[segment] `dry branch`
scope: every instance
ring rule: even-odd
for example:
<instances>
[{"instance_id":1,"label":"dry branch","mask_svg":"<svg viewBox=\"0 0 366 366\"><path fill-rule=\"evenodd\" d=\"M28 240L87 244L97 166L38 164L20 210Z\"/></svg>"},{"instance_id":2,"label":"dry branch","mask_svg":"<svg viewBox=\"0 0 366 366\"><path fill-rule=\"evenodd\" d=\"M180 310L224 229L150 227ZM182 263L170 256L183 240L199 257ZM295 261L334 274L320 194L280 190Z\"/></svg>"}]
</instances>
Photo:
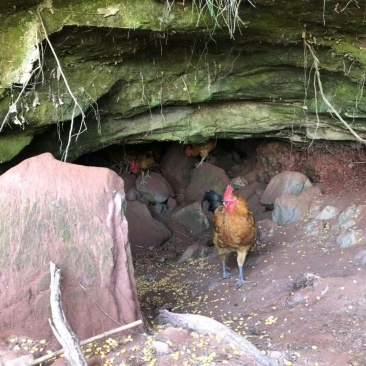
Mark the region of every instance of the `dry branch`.
<instances>
[{"instance_id":1,"label":"dry branch","mask_svg":"<svg viewBox=\"0 0 366 366\"><path fill-rule=\"evenodd\" d=\"M87 339L79 343L82 346L109 336L122 331L138 326L142 324L142 320L138 320L136 321L122 326L102 333L93 337ZM61 350L51 353L53 354L46 355L35 360L31 363L26 366L35 366L52 358L60 355L65 352L62 348Z\"/></svg>"},{"instance_id":2,"label":"dry branch","mask_svg":"<svg viewBox=\"0 0 366 366\"><path fill-rule=\"evenodd\" d=\"M52 324L49 318L49 322L55 336L65 351L65 358L68 364L72 366L87 366L86 360L81 350L80 344L77 336L73 331L66 318L62 308L60 285L61 277L61 271L57 268L53 262L50 262L51 281L50 288L50 299L51 309L54 326Z\"/></svg>"},{"instance_id":3,"label":"dry branch","mask_svg":"<svg viewBox=\"0 0 366 366\"><path fill-rule=\"evenodd\" d=\"M207 334L208 333L218 335L225 342L236 347L239 352L243 353L246 357L259 366L274 366L278 364L265 355L247 340L223 324L213 319L204 316L193 314L183 314L173 313L166 310L160 310L158 317L159 324L170 324L174 326L181 327L203 334Z\"/></svg>"}]
</instances>

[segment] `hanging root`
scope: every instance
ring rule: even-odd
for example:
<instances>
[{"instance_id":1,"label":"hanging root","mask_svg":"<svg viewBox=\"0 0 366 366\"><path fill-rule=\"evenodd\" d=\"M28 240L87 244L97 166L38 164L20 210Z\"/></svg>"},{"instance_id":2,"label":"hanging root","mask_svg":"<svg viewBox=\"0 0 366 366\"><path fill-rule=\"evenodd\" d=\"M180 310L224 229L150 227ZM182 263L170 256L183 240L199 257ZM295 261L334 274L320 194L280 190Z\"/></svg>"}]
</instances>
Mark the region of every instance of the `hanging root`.
<instances>
[{"instance_id":1,"label":"hanging root","mask_svg":"<svg viewBox=\"0 0 366 366\"><path fill-rule=\"evenodd\" d=\"M68 81L64 73L62 68L58 57L51 43L49 38L41 15L40 8L38 7L37 12L43 32L46 40L52 52L58 67L58 71L64 82L68 92L74 103L74 107L73 107L70 126L68 139L67 144L62 156L62 161L67 161L68 153L71 142L73 137L76 137L76 140L81 133L87 130L87 127L85 121L85 115L83 110L74 94L69 86ZM79 131L75 134L73 134L74 124L74 120L78 109L81 115L81 119Z\"/></svg>"},{"instance_id":2,"label":"hanging root","mask_svg":"<svg viewBox=\"0 0 366 366\"><path fill-rule=\"evenodd\" d=\"M319 66L320 65L319 60L311 44L307 41L304 36L304 45L309 51L313 59L313 63L315 75L315 83L314 87L318 86L317 87L320 95L323 101L328 107L330 109L331 113L335 115L340 122L344 125L355 138L360 143L366 144L366 140L361 137L342 117L329 101L326 97L324 93L320 75Z\"/></svg>"}]
</instances>

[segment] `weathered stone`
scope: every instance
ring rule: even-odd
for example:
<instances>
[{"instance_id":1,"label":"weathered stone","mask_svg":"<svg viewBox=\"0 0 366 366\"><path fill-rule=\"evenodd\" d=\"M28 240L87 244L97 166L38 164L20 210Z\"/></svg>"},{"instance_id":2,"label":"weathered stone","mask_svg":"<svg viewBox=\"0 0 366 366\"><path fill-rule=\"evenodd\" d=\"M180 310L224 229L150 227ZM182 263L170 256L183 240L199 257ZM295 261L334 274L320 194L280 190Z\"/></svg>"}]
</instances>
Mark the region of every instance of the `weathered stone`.
<instances>
[{"instance_id":1,"label":"weathered stone","mask_svg":"<svg viewBox=\"0 0 366 366\"><path fill-rule=\"evenodd\" d=\"M234 189L239 189L248 185L249 184L248 179L245 178L241 176L240 176L231 180L231 185L232 185Z\"/></svg>"},{"instance_id":2,"label":"weathered stone","mask_svg":"<svg viewBox=\"0 0 366 366\"><path fill-rule=\"evenodd\" d=\"M181 329L172 327L168 327L162 331L157 335L157 340L164 342L170 341L174 344L184 344L190 337L190 335L188 331L184 329Z\"/></svg>"},{"instance_id":3,"label":"weathered stone","mask_svg":"<svg viewBox=\"0 0 366 366\"><path fill-rule=\"evenodd\" d=\"M340 228L342 232L352 227L355 229L364 229L366 225L366 205L357 205L353 204L341 212L338 217L338 223Z\"/></svg>"},{"instance_id":4,"label":"weathered stone","mask_svg":"<svg viewBox=\"0 0 366 366\"><path fill-rule=\"evenodd\" d=\"M157 203L149 207L152 213L160 215L160 214L165 213L167 209L167 204Z\"/></svg>"},{"instance_id":5,"label":"weathered stone","mask_svg":"<svg viewBox=\"0 0 366 366\"><path fill-rule=\"evenodd\" d=\"M157 203L162 203L168 200L169 198L174 196L175 194L172 188L168 182L160 173L150 172L149 175L151 177L144 177L142 182L142 176L140 175L136 180L135 185L136 189L142 196L144 198L150 202Z\"/></svg>"},{"instance_id":6,"label":"weathered stone","mask_svg":"<svg viewBox=\"0 0 366 366\"><path fill-rule=\"evenodd\" d=\"M18 135L0 136L0 163L6 162L10 160L24 149L24 147L28 145L32 141L32 136L27 135L23 135L17 134Z\"/></svg>"},{"instance_id":7,"label":"weathered stone","mask_svg":"<svg viewBox=\"0 0 366 366\"><path fill-rule=\"evenodd\" d=\"M206 216L202 210L201 205L198 201L178 209L172 214L172 218L182 225L189 233L193 234L197 234L207 230L210 226L209 222Z\"/></svg>"},{"instance_id":8,"label":"weathered stone","mask_svg":"<svg viewBox=\"0 0 366 366\"><path fill-rule=\"evenodd\" d=\"M169 213L173 211L177 208L178 205L176 200L174 198L170 197L167 202L167 211L165 212Z\"/></svg>"},{"instance_id":9,"label":"weathered stone","mask_svg":"<svg viewBox=\"0 0 366 366\"><path fill-rule=\"evenodd\" d=\"M306 224L305 229L309 234L314 235L319 235L321 231L323 228L323 222L320 220L314 220Z\"/></svg>"},{"instance_id":10,"label":"weathered stone","mask_svg":"<svg viewBox=\"0 0 366 366\"><path fill-rule=\"evenodd\" d=\"M149 210L146 205L138 201L128 201L126 217L128 221L129 237L132 249L136 246L147 248L161 245L171 237L171 232L163 223L153 218Z\"/></svg>"},{"instance_id":11,"label":"weathered stone","mask_svg":"<svg viewBox=\"0 0 366 366\"><path fill-rule=\"evenodd\" d=\"M217 167L209 163L204 163L199 167L192 169L190 182L186 190L186 198L187 202L191 202L202 201L204 194L206 190L213 190L219 194L223 194L225 190L230 182L230 180L223 169Z\"/></svg>"},{"instance_id":12,"label":"weathered stone","mask_svg":"<svg viewBox=\"0 0 366 366\"><path fill-rule=\"evenodd\" d=\"M173 189L176 193L180 193L188 186L190 179L190 173L195 164L195 160L186 156L184 152L184 144L172 143L165 154L160 164L159 163L159 168L162 172L162 174L165 178L169 182Z\"/></svg>"},{"instance_id":13,"label":"weathered stone","mask_svg":"<svg viewBox=\"0 0 366 366\"><path fill-rule=\"evenodd\" d=\"M337 208L333 206L326 206L315 218L315 219L320 220L329 220L336 217L340 212L341 211Z\"/></svg>"},{"instance_id":14,"label":"weathered stone","mask_svg":"<svg viewBox=\"0 0 366 366\"><path fill-rule=\"evenodd\" d=\"M356 244L358 239L358 233L354 230L349 230L345 232L344 232L337 236L336 241L338 245L342 248L347 248L351 246Z\"/></svg>"},{"instance_id":15,"label":"weathered stone","mask_svg":"<svg viewBox=\"0 0 366 366\"><path fill-rule=\"evenodd\" d=\"M354 203L352 205L348 207L340 213L339 217L338 218L338 223L341 229L341 230L345 230L355 225L356 223L355 219L356 215L357 207Z\"/></svg>"},{"instance_id":16,"label":"weathered stone","mask_svg":"<svg viewBox=\"0 0 366 366\"><path fill-rule=\"evenodd\" d=\"M314 199L311 204L309 208L309 218L313 219L320 214L321 210L322 204L319 199Z\"/></svg>"},{"instance_id":17,"label":"weathered stone","mask_svg":"<svg viewBox=\"0 0 366 366\"><path fill-rule=\"evenodd\" d=\"M287 193L282 194L281 196L277 198L274 205L274 209L272 213L272 220L279 225L287 225L293 223L297 221L302 217L309 212L309 208L311 203L313 199L321 194L320 188L316 187L309 187L298 196L294 196Z\"/></svg>"},{"instance_id":18,"label":"weathered stone","mask_svg":"<svg viewBox=\"0 0 366 366\"><path fill-rule=\"evenodd\" d=\"M273 205L276 199L282 195L283 193L287 193L296 196L300 195L303 191L312 185L308 178L303 174L299 172L285 171L278 174L272 178L267 187L261 198L261 202L266 205Z\"/></svg>"},{"instance_id":19,"label":"weathered stone","mask_svg":"<svg viewBox=\"0 0 366 366\"><path fill-rule=\"evenodd\" d=\"M355 256L355 260L357 260L360 264L365 265L366 265L366 250L360 250Z\"/></svg>"},{"instance_id":20,"label":"weathered stone","mask_svg":"<svg viewBox=\"0 0 366 366\"><path fill-rule=\"evenodd\" d=\"M156 353L160 355L164 354L168 354L172 352L169 346L166 342L158 341L153 341L151 345L153 349L154 349Z\"/></svg>"},{"instance_id":21,"label":"weathered stone","mask_svg":"<svg viewBox=\"0 0 366 366\"><path fill-rule=\"evenodd\" d=\"M130 173L124 172L122 172L119 174L122 179L123 179L124 183L125 190L126 194L131 188L135 188L136 176L136 175Z\"/></svg>"},{"instance_id":22,"label":"weathered stone","mask_svg":"<svg viewBox=\"0 0 366 366\"><path fill-rule=\"evenodd\" d=\"M5 290L0 293L0 332L3 336L12 335L26 335L34 339L52 339L52 333L47 320L51 317L49 303L49 262L53 261L61 269L63 280L62 284L63 306L67 319L79 338L84 339L115 327L115 322L109 317L128 323L141 317L138 303L124 207L125 198L123 180L112 171L104 168L95 168L63 163L56 160L48 153L24 161L0 177L0 268L0 287ZM94 301L108 311L109 316L105 316L95 305ZM80 284L86 288L90 296L81 288Z\"/></svg>"},{"instance_id":23,"label":"weathered stone","mask_svg":"<svg viewBox=\"0 0 366 366\"><path fill-rule=\"evenodd\" d=\"M70 146L69 155L74 158L86 152L120 141L131 143L156 140L194 141L212 137L222 138L275 137L300 142L310 139L353 139L348 130L330 115L328 105L309 88L304 101L303 66L312 64L304 58L303 43L299 42L298 28L306 23L318 45L317 54L323 74L322 81L324 92L344 118L353 118L352 127L362 133L364 128L365 112L363 108L365 96L361 94L355 104L365 65L363 54L359 52L358 34L362 33L363 11L353 3L352 17L344 18L342 13L333 12L337 5L334 0L326 9L315 7L311 1L303 1L295 8L287 1L282 0L276 4L288 21L284 24L281 17L272 17L273 3L257 0L262 12L259 18L257 8L246 6L213 10L214 14L206 10L206 2L168 3L154 0L122 1L109 7L102 1L47 4L40 7L42 17L57 57L66 70L67 83L77 98L80 108L74 108L74 101L68 93L63 80L52 77L42 79L42 75L53 75L54 55L50 52L41 53L39 46L39 18L35 16L40 1L22 2L5 2L0 11L2 16L1 33L0 115L5 116L11 104L18 97L18 90L11 85L24 85L29 79L31 83L8 120L11 127L20 122L25 131L18 134L30 136L49 126L66 121L91 107L97 106L95 115L90 111L87 116L87 132ZM41 147L59 154L60 144L56 133L42 141ZM238 13L238 19L247 19L233 35L236 22L228 21L228 17ZM69 135L68 127L60 131L64 149ZM156 42L162 35L169 36L169 42ZM76 27L87 27L87 32L73 32ZM103 114L102 123L97 123L99 109ZM36 69L41 63L43 71ZM343 70L349 66L346 75Z\"/></svg>"},{"instance_id":24,"label":"weathered stone","mask_svg":"<svg viewBox=\"0 0 366 366\"><path fill-rule=\"evenodd\" d=\"M250 171L244 175L244 179L245 179L248 181L248 185L249 184L253 183L257 181L257 171L258 170L254 169Z\"/></svg>"},{"instance_id":25,"label":"weathered stone","mask_svg":"<svg viewBox=\"0 0 366 366\"><path fill-rule=\"evenodd\" d=\"M257 191L258 183L256 182L250 184L240 188L235 192L244 198L244 199L248 201L250 198L256 195L257 195Z\"/></svg>"}]
</instances>

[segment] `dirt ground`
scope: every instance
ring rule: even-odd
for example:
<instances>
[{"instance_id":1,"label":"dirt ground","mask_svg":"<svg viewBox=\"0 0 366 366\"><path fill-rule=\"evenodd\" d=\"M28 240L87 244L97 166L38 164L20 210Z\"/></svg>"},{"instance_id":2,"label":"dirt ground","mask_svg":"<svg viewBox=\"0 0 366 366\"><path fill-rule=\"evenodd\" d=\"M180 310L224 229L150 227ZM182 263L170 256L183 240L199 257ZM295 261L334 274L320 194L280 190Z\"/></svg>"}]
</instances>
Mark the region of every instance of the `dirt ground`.
<instances>
[{"instance_id":1,"label":"dirt ground","mask_svg":"<svg viewBox=\"0 0 366 366\"><path fill-rule=\"evenodd\" d=\"M219 334L203 335L156 324L155 316L162 307L174 312L199 314L218 320L244 337L266 354L277 357L280 365L310 366L359 366L366 365L366 266L362 263L366 246L366 241L342 250L335 242L335 233L331 225L325 225L321 235L314 236L304 230L309 219L305 218L294 225L278 228L265 244L259 240L248 256L244 269L245 280L254 281L238 289L235 284L238 272L234 253L229 259L228 266L234 278L221 281L221 264L213 246L208 248L209 256L178 264L177 260L189 245L198 243L206 247L211 237L210 231L198 237L189 237L177 229L172 239L161 248L137 251L135 255L135 272L141 306L147 327L145 332L113 336L104 341L83 347L91 365L152 365L165 366L208 365L244 365L235 347L222 343ZM322 205L332 205L342 209L352 204L366 204L366 189L323 195ZM165 345L161 351L155 351Z\"/></svg>"},{"instance_id":2,"label":"dirt ground","mask_svg":"<svg viewBox=\"0 0 366 366\"><path fill-rule=\"evenodd\" d=\"M366 268L362 261L362 250L366 250L366 241L343 250L335 243L335 233L331 225L325 225L321 235L314 236L304 230L309 219L305 218L296 224L278 228L270 239L265 243L258 242L248 257L244 269L245 278L253 282L238 289L235 285L237 273L236 259L234 254L227 263L234 278L221 281L221 265L213 247L209 256L177 265L177 259L190 244L197 243L205 245L210 241L210 233L197 237L190 237L177 233L164 247L146 252L137 253L135 266L139 295L143 312L151 327L151 332L157 336L161 330L154 323L154 316L161 307L167 308L174 312L200 314L218 320L242 335L267 355L276 350L286 356L282 364L305 366L312 365L336 366L353 365L366 365L366 334L364 328L366 317ZM322 203L343 209L352 204L366 204L366 189L323 196ZM215 357L209 362L198 363L184 351L176 361L171 357L164 361L161 357L156 361L156 365L217 365L223 362L218 345ZM227 363L232 364L235 353L226 353ZM186 345L174 345L178 351ZM136 362L127 364L133 365L144 364Z\"/></svg>"}]
</instances>

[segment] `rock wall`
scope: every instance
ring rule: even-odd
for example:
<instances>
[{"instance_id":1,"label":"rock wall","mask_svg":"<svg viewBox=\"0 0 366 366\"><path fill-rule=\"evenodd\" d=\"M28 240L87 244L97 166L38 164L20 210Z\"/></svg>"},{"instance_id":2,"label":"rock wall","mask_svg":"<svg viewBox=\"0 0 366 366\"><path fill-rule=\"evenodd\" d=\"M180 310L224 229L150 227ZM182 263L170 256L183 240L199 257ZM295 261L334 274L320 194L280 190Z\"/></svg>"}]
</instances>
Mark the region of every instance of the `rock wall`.
<instances>
[{"instance_id":1,"label":"rock wall","mask_svg":"<svg viewBox=\"0 0 366 366\"><path fill-rule=\"evenodd\" d=\"M210 137L222 138L275 137L305 144L313 139L342 140L355 139L343 122L348 123L363 138L366 114L363 87L365 82L364 69L366 60L362 51L365 45L361 37L365 11L355 2L328 1L324 4L314 0L269 2L265 0L230 2L233 12L218 8L216 13L210 13L209 7L199 7L206 2L190 1L185 2L148 0L138 1L95 1L84 4L58 0L41 3L18 1L14 7L4 7L0 12L2 20L0 30L3 36L0 42L3 51L0 56L0 162L8 161L29 145L20 159L47 151L71 161L84 154L115 143L131 144L152 141L202 141Z\"/></svg>"}]
</instances>

